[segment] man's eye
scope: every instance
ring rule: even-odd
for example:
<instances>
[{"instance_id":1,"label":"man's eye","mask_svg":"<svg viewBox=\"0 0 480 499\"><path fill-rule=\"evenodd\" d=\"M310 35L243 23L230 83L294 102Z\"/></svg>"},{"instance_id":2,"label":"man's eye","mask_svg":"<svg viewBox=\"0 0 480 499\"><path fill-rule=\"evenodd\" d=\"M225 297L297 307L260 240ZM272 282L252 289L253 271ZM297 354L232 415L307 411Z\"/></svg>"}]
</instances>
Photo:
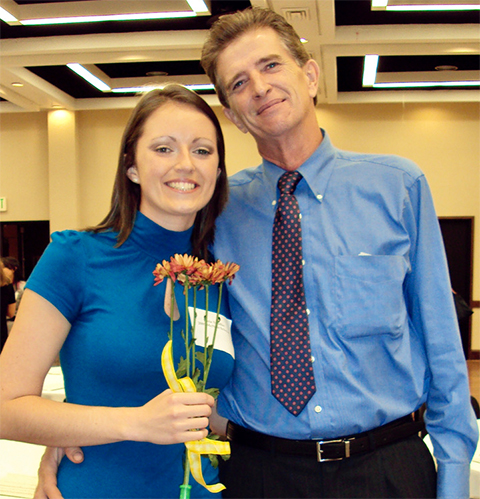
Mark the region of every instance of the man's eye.
<instances>
[{"instance_id":1,"label":"man's eye","mask_svg":"<svg viewBox=\"0 0 480 499\"><path fill-rule=\"evenodd\" d=\"M235 90L242 86L244 82L243 80L239 81L238 81L233 84L232 89L233 90Z\"/></svg>"},{"instance_id":2,"label":"man's eye","mask_svg":"<svg viewBox=\"0 0 480 499\"><path fill-rule=\"evenodd\" d=\"M278 64L277 62L272 62L268 64L267 64L266 68L269 69L275 68Z\"/></svg>"}]
</instances>

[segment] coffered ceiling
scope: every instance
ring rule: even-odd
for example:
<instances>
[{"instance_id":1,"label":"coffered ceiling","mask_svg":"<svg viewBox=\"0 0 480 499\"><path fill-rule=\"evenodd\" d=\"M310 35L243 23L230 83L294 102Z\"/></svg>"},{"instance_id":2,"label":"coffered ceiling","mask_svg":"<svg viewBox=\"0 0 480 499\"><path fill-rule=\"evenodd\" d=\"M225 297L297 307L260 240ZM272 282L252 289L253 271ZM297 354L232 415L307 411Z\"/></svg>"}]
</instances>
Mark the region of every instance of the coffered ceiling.
<instances>
[{"instance_id":1,"label":"coffered ceiling","mask_svg":"<svg viewBox=\"0 0 480 499\"><path fill-rule=\"evenodd\" d=\"M480 102L480 10L413 12L373 10L369 0L206 0L208 12L180 19L168 19L61 24L36 26L0 21L0 112L40 111L60 107L75 110L132 107L136 101L135 94L115 91L119 88L138 87L170 81L191 84L209 83L199 64L201 48L209 26L220 15L253 5L271 8L286 17L306 43L307 50L320 65L321 75L318 97L319 104L443 101L458 102ZM0 5L20 20L91 15L109 15L131 13L182 11L194 15L187 0L94 0L66 1L0 0ZM102 80L111 90L99 91L66 66L72 63L80 64ZM374 86L362 86L365 55L379 55ZM416 86L399 89L375 85L415 82ZM215 92L199 91L212 104L218 103ZM409 0L411 4L443 3L447 0ZM449 1L464 4L472 1Z\"/></svg>"}]
</instances>

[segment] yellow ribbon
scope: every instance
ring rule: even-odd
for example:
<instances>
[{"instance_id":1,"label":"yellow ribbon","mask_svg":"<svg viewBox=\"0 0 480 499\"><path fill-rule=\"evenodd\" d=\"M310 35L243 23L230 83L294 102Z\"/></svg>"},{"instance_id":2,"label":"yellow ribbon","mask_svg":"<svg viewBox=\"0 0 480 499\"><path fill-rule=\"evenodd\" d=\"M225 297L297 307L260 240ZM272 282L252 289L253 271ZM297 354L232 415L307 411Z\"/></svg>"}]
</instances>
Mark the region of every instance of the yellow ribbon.
<instances>
[{"instance_id":1,"label":"yellow ribbon","mask_svg":"<svg viewBox=\"0 0 480 499\"><path fill-rule=\"evenodd\" d=\"M212 493L216 493L225 489L224 485L220 483L212 485L207 485L203 477L201 459L201 455L213 454L222 455L230 455L230 446L229 442L221 441L216 441L206 438L199 440L186 442L187 454L192 476L200 484ZM191 393L196 392L196 388L191 378L187 377L178 379L174 368L172 354L172 340L168 341L163 350L161 359L163 371L170 389L175 392L184 392Z\"/></svg>"}]
</instances>

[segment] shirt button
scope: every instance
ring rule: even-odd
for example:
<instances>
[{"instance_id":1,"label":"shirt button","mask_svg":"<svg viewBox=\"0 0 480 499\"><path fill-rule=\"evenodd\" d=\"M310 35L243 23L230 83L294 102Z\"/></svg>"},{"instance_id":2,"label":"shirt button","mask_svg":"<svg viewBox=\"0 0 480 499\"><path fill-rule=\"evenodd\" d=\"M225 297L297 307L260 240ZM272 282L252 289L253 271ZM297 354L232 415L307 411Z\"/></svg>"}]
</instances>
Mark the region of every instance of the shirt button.
<instances>
[{"instance_id":1,"label":"shirt button","mask_svg":"<svg viewBox=\"0 0 480 499\"><path fill-rule=\"evenodd\" d=\"M278 201L274 200L272 202L272 206L275 206L277 202Z\"/></svg>"},{"instance_id":2,"label":"shirt button","mask_svg":"<svg viewBox=\"0 0 480 499\"><path fill-rule=\"evenodd\" d=\"M319 194L315 197L319 200L322 200L323 199L323 195Z\"/></svg>"},{"instance_id":3,"label":"shirt button","mask_svg":"<svg viewBox=\"0 0 480 499\"><path fill-rule=\"evenodd\" d=\"M302 215L300 212L299 217L299 219L302 219Z\"/></svg>"},{"instance_id":4,"label":"shirt button","mask_svg":"<svg viewBox=\"0 0 480 499\"><path fill-rule=\"evenodd\" d=\"M314 363L315 362L315 358L312 354L311 358L311 362Z\"/></svg>"},{"instance_id":5,"label":"shirt button","mask_svg":"<svg viewBox=\"0 0 480 499\"><path fill-rule=\"evenodd\" d=\"M310 315L310 311L311 310L307 309L306 310L307 315Z\"/></svg>"},{"instance_id":6,"label":"shirt button","mask_svg":"<svg viewBox=\"0 0 480 499\"><path fill-rule=\"evenodd\" d=\"M302 259L302 265L305 265L306 263L304 259Z\"/></svg>"},{"instance_id":7,"label":"shirt button","mask_svg":"<svg viewBox=\"0 0 480 499\"><path fill-rule=\"evenodd\" d=\"M316 413L320 413L322 410L323 409L319 406L315 406L314 410L315 410Z\"/></svg>"}]
</instances>

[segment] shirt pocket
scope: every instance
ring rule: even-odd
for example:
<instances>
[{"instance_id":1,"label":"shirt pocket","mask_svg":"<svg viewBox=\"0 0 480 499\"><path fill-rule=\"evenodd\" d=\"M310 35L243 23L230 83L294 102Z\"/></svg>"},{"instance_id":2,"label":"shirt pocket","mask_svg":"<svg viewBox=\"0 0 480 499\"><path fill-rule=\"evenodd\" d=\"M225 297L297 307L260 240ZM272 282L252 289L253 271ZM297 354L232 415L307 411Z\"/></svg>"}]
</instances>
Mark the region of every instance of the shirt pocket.
<instances>
[{"instance_id":1,"label":"shirt pocket","mask_svg":"<svg viewBox=\"0 0 480 499\"><path fill-rule=\"evenodd\" d=\"M408 268L407 262L402 256L386 255L373 255L371 256L336 256L335 261L335 294L336 312L335 317L337 333L343 336L352 338L383 334L393 335L397 336L401 334L406 324L407 314L403 292L403 284Z\"/></svg>"}]
</instances>

